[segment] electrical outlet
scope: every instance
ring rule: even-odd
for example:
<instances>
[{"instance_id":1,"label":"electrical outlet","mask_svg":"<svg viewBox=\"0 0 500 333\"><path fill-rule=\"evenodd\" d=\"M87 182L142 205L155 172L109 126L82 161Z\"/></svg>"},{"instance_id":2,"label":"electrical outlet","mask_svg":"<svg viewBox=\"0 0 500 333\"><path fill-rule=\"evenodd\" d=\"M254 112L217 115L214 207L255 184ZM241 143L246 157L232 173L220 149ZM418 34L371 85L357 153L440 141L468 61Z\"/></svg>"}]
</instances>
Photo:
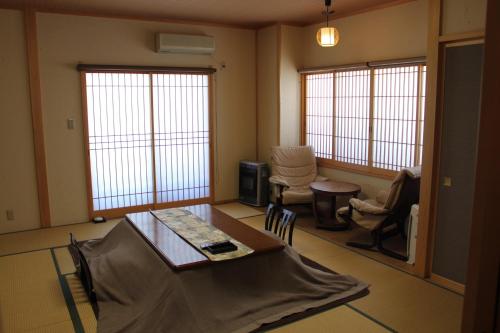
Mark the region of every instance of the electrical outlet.
<instances>
[{"instance_id":1,"label":"electrical outlet","mask_svg":"<svg viewBox=\"0 0 500 333\"><path fill-rule=\"evenodd\" d=\"M6 209L6 214L7 220L11 221L14 220L15 220L14 211L12 209L8 209L7 211Z\"/></svg>"}]
</instances>

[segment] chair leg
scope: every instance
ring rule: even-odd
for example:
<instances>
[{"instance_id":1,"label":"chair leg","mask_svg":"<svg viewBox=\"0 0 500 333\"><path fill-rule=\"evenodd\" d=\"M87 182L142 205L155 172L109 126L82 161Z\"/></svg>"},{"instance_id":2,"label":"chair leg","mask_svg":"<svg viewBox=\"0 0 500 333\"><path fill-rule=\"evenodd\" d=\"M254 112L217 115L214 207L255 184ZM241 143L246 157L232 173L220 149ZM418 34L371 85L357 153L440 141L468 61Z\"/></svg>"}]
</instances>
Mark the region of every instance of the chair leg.
<instances>
[{"instance_id":1,"label":"chair leg","mask_svg":"<svg viewBox=\"0 0 500 333\"><path fill-rule=\"evenodd\" d=\"M346 245L349 246L364 249L371 249L375 247L378 243L379 235L377 232L372 232L372 236L373 238L371 243L352 242L350 241L346 242Z\"/></svg>"},{"instance_id":2,"label":"chair leg","mask_svg":"<svg viewBox=\"0 0 500 333\"><path fill-rule=\"evenodd\" d=\"M396 228L394 228L386 232L381 232L381 236L380 239L383 240L399 235L399 230Z\"/></svg>"},{"instance_id":3,"label":"chair leg","mask_svg":"<svg viewBox=\"0 0 500 333\"><path fill-rule=\"evenodd\" d=\"M407 256L405 256L391 250L384 248L382 243L381 241L378 245L377 243L377 249L382 253L393 258L404 261L408 260Z\"/></svg>"},{"instance_id":4,"label":"chair leg","mask_svg":"<svg viewBox=\"0 0 500 333\"><path fill-rule=\"evenodd\" d=\"M371 243L346 242L347 246L370 250L372 249L377 250L383 254L391 257L396 259L405 261L409 258L391 250L386 249L383 245L383 240L389 238L398 234L399 230L396 228L385 233L384 234L382 226L380 229L372 231L372 235L373 239Z\"/></svg>"},{"instance_id":5,"label":"chair leg","mask_svg":"<svg viewBox=\"0 0 500 333\"><path fill-rule=\"evenodd\" d=\"M383 246L383 241L386 239L399 235L399 228L395 228L385 233L381 232L379 239L377 243L377 249L382 253L388 256L392 257L396 259L405 261L408 259L407 256L402 255L394 251L387 249Z\"/></svg>"},{"instance_id":6,"label":"chair leg","mask_svg":"<svg viewBox=\"0 0 500 333\"><path fill-rule=\"evenodd\" d=\"M359 248L364 249L371 249L377 244L373 243L367 243L353 242L349 241L345 243L347 246Z\"/></svg>"}]
</instances>

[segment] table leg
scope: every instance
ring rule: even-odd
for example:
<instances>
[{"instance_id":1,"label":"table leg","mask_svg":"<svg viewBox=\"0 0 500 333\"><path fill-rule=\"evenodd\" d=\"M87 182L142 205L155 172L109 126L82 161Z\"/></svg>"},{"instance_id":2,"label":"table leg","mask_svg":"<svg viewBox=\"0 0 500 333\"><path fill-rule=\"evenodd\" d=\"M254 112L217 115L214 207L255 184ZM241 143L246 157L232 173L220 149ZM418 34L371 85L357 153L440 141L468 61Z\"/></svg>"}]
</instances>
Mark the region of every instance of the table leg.
<instances>
[{"instance_id":1,"label":"table leg","mask_svg":"<svg viewBox=\"0 0 500 333\"><path fill-rule=\"evenodd\" d=\"M317 204L318 200L318 196L315 192L313 195L313 201L312 205L313 209L313 214L317 222L319 218Z\"/></svg>"},{"instance_id":2,"label":"table leg","mask_svg":"<svg viewBox=\"0 0 500 333\"><path fill-rule=\"evenodd\" d=\"M320 216L317 205L317 200L315 200L314 209L314 214L317 222L316 224L316 228L321 229L335 231L340 231L345 230L349 228L349 223L339 222L336 217L336 196L329 196L329 209L323 213L327 216Z\"/></svg>"}]
</instances>

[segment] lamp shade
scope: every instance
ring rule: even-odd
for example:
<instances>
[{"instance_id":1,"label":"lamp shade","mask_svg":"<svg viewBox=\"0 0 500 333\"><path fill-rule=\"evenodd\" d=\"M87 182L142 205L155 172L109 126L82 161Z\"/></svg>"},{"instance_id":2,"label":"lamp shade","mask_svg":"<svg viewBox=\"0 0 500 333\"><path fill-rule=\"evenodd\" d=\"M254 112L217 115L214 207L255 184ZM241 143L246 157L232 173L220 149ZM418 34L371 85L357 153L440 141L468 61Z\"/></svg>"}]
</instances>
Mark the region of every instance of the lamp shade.
<instances>
[{"instance_id":1,"label":"lamp shade","mask_svg":"<svg viewBox=\"0 0 500 333\"><path fill-rule=\"evenodd\" d=\"M339 34L337 29L333 27L323 27L318 30L318 31L316 35L317 41L320 46L325 47L331 47L337 45L339 41Z\"/></svg>"}]
</instances>

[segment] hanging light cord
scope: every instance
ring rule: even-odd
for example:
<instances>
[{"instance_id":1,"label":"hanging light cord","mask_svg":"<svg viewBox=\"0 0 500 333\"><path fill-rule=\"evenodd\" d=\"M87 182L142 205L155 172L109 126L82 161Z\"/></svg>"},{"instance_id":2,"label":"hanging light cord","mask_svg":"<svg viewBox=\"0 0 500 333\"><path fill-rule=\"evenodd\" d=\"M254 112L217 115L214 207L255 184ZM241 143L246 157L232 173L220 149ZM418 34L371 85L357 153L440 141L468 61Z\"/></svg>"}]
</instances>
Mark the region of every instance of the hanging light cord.
<instances>
[{"instance_id":1,"label":"hanging light cord","mask_svg":"<svg viewBox=\"0 0 500 333\"><path fill-rule=\"evenodd\" d=\"M326 14L326 27L329 27L329 15L330 11L329 8L331 5L331 0L325 0Z\"/></svg>"}]
</instances>

